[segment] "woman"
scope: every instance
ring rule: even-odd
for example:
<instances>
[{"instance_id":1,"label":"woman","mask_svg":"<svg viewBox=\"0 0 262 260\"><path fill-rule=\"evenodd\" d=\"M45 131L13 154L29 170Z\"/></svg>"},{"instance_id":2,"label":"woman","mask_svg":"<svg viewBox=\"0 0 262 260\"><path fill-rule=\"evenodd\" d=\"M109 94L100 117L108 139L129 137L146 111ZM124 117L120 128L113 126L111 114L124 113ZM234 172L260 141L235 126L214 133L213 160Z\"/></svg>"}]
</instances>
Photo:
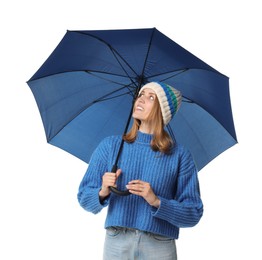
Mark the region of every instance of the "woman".
<instances>
[{"instance_id":1,"label":"woman","mask_svg":"<svg viewBox=\"0 0 262 260\"><path fill-rule=\"evenodd\" d=\"M123 260L128 259L146 259L150 260L157 259L172 260L177 259L175 240L179 235L179 227L192 227L198 223L203 213L203 207L200 195L196 168L191 155L185 147L173 142L164 128L176 113L181 103L181 93L165 83L152 82L143 86L134 105L133 114L134 122L130 131L124 138L125 142L118 163L119 168L116 173L109 172L114 163L121 140L121 136L112 136L104 139L93 153L88 169L79 187L78 199L80 204L84 209L96 214L108 205L108 210L105 223L106 233L104 248L104 259L112 260L117 259ZM109 187L116 185L119 190L128 189L131 195L125 197L116 195L110 191Z\"/></svg>"}]
</instances>

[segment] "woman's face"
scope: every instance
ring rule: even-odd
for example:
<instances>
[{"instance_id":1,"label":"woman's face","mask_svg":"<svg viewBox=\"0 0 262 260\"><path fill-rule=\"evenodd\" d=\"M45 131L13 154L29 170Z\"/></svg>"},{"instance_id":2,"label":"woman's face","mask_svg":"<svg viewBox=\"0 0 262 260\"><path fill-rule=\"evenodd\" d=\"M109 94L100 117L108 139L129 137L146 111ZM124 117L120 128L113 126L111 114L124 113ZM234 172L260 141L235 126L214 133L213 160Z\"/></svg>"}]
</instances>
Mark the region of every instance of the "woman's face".
<instances>
[{"instance_id":1,"label":"woman's face","mask_svg":"<svg viewBox=\"0 0 262 260\"><path fill-rule=\"evenodd\" d=\"M148 121L147 120L149 115L154 105L157 98L156 94L155 93L152 89L148 88L144 88L138 97L134 105L133 116L133 118L140 120L142 122Z\"/></svg>"}]
</instances>

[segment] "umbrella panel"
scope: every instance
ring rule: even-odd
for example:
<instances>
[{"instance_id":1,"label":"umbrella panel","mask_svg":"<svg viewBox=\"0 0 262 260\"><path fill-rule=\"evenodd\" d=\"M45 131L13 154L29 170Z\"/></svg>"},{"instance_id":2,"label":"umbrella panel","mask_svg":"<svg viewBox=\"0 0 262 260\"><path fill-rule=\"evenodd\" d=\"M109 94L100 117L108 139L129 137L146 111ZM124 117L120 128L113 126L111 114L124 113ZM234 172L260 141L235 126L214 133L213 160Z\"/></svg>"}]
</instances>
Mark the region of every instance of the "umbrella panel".
<instances>
[{"instance_id":1,"label":"umbrella panel","mask_svg":"<svg viewBox=\"0 0 262 260\"><path fill-rule=\"evenodd\" d=\"M197 166L198 170L200 170L211 161L216 157L227 149L236 144L236 140L227 132L223 126L208 113L206 111L196 104L188 102L183 102L182 106L176 115L174 120L169 123L172 130L175 136L176 141L181 144L188 148L193 155Z\"/></svg>"},{"instance_id":2,"label":"umbrella panel","mask_svg":"<svg viewBox=\"0 0 262 260\"><path fill-rule=\"evenodd\" d=\"M106 136L115 135L117 134L122 135L124 131L131 108L130 104L132 104L132 96L126 94L125 98L119 99L115 99L114 102L102 101L94 104L88 109L84 111L68 124L54 137L50 141L50 143L65 150L88 163L92 153L101 140Z\"/></svg>"}]
</instances>

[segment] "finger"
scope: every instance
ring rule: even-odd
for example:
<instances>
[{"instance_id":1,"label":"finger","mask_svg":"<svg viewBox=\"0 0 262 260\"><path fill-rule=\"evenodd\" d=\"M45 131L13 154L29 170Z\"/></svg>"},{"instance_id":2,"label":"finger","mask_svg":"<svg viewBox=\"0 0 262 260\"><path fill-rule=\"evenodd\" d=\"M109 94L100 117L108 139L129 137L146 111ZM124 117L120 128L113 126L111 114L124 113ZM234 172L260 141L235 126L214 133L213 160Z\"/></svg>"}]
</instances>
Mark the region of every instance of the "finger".
<instances>
[{"instance_id":1,"label":"finger","mask_svg":"<svg viewBox=\"0 0 262 260\"><path fill-rule=\"evenodd\" d=\"M107 187L115 185L116 179L116 175L115 173L107 172L103 177L103 185Z\"/></svg>"},{"instance_id":2,"label":"finger","mask_svg":"<svg viewBox=\"0 0 262 260\"><path fill-rule=\"evenodd\" d=\"M112 178L116 176L116 173L108 172L107 172L103 175L106 176L108 178L112 177L110 178Z\"/></svg>"},{"instance_id":3,"label":"finger","mask_svg":"<svg viewBox=\"0 0 262 260\"><path fill-rule=\"evenodd\" d=\"M115 181L116 179L115 173L114 175L106 175L103 177L103 181Z\"/></svg>"},{"instance_id":4,"label":"finger","mask_svg":"<svg viewBox=\"0 0 262 260\"><path fill-rule=\"evenodd\" d=\"M130 180L128 184L141 184L145 183L140 180L131 180L131 182Z\"/></svg>"},{"instance_id":5,"label":"finger","mask_svg":"<svg viewBox=\"0 0 262 260\"><path fill-rule=\"evenodd\" d=\"M120 170L119 168L116 172L116 175L117 179L122 172L121 168Z\"/></svg>"},{"instance_id":6,"label":"finger","mask_svg":"<svg viewBox=\"0 0 262 260\"><path fill-rule=\"evenodd\" d=\"M130 193L144 197L142 196L146 195L144 194L144 190L140 189L128 189Z\"/></svg>"},{"instance_id":7,"label":"finger","mask_svg":"<svg viewBox=\"0 0 262 260\"><path fill-rule=\"evenodd\" d=\"M130 184L126 185L127 189L134 191L141 192L144 190L144 186L140 184Z\"/></svg>"}]
</instances>

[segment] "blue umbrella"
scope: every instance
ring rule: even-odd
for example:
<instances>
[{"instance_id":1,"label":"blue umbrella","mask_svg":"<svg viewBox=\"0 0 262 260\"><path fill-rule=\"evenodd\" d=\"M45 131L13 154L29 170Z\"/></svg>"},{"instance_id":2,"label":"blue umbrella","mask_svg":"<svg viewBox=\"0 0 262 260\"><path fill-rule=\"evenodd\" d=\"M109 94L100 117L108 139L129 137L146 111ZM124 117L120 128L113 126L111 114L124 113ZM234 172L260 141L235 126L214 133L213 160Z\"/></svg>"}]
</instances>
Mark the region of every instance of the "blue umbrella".
<instances>
[{"instance_id":1,"label":"blue umbrella","mask_svg":"<svg viewBox=\"0 0 262 260\"><path fill-rule=\"evenodd\" d=\"M133 102L140 88L146 83L152 81L164 82L180 90L183 95L183 103L179 111L167 127L171 135L178 142L185 145L193 155L199 171L217 156L237 143L231 107L229 88L229 78L216 70L173 41L155 28L144 29L73 31L68 31L50 56L28 82L37 103L42 119L48 143L61 148L88 163L92 153L100 141L106 136L125 133L128 129Z\"/></svg>"}]
</instances>

